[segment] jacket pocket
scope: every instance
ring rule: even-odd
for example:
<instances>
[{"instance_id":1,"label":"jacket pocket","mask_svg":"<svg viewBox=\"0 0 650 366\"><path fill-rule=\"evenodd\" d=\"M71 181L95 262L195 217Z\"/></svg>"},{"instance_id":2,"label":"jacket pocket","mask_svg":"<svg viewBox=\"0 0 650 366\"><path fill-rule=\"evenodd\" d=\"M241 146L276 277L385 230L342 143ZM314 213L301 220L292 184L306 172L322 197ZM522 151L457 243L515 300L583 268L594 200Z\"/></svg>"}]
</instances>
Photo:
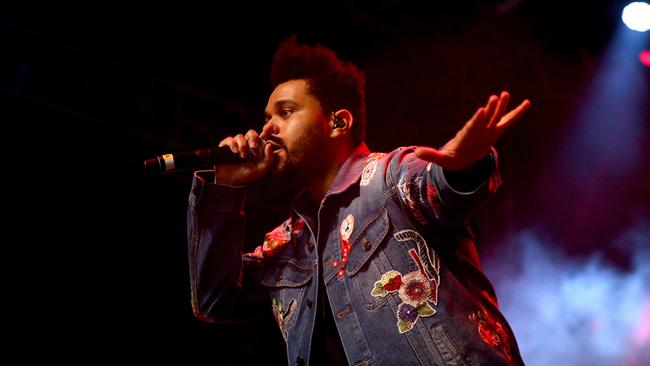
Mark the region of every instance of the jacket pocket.
<instances>
[{"instance_id":1,"label":"jacket pocket","mask_svg":"<svg viewBox=\"0 0 650 366\"><path fill-rule=\"evenodd\" d=\"M386 209L383 208L369 218L364 224L362 228L352 240L352 249L350 253L346 271L349 276L355 276L366 263L373 255L383 242L389 230L390 225Z\"/></svg>"},{"instance_id":2,"label":"jacket pocket","mask_svg":"<svg viewBox=\"0 0 650 366\"><path fill-rule=\"evenodd\" d=\"M296 320L298 313L301 308L303 296L313 274L313 268L308 262L300 262L292 258L280 258L269 267L262 275L259 282L264 286L269 288L273 313L285 341L285 343L288 339L288 335Z\"/></svg>"},{"instance_id":3,"label":"jacket pocket","mask_svg":"<svg viewBox=\"0 0 650 366\"><path fill-rule=\"evenodd\" d=\"M366 310L373 310L387 303L388 297L376 297L371 294L376 281L380 279L383 273L391 270L390 265L386 259L381 248L387 240L387 234L391 228L386 209L383 208L367 219L362 228L353 239L352 250L351 250L346 273L348 273L358 299Z\"/></svg>"},{"instance_id":4,"label":"jacket pocket","mask_svg":"<svg viewBox=\"0 0 650 366\"><path fill-rule=\"evenodd\" d=\"M431 330L434 346L440 357L444 359L445 365L466 365L466 363L462 357L460 352L457 346L451 339L443 327L440 323L434 323Z\"/></svg>"},{"instance_id":5,"label":"jacket pocket","mask_svg":"<svg viewBox=\"0 0 650 366\"><path fill-rule=\"evenodd\" d=\"M313 266L307 262L300 262L292 258L281 258L269 265L262 275L260 282L263 286L274 288L285 287L301 287L311 280L313 272Z\"/></svg>"}]
</instances>

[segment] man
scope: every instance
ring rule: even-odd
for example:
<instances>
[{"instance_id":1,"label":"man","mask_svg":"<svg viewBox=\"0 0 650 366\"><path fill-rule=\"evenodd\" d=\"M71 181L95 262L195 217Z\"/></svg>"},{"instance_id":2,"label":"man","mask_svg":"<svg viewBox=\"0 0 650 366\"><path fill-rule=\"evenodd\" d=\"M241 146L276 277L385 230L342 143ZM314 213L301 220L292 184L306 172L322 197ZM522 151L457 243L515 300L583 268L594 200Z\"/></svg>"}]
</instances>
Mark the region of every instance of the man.
<instances>
[{"instance_id":1,"label":"man","mask_svg":"<svg viewBox=\"0 0 650 366\"><path fill-rule=\"evenodd\" d=\"M365 144L365 111L364 76L354 65L340 61L333 52L320 46L297 45L292 37L281 45L274 56L271 79L274 88L266 107L266 122L259 134L251 129L246 134L227 138L220 142L245 159L251 149L265 148L262 161L244 161L240 164L216 166L214 170L196 173L190 197L188 231L192 304L196 317L214 322L238 312L244 295L242 284L243 263L259 262L256 280L270 292L270 304L286 343L289 364L375 364L382 365L441 364L522 364L514 336L497 306L494 290L481 271L467 221L499 184L496 155L491 145L531 105L527 100L506 114L509 95L505 92L488 100L441 150L426 147L400 148L386 154L370 153ZM241 256L245 224L244 205L246 186L267 178L294 188L290 217L266 236L255 252Z\"/></svg>"}]
</instances>

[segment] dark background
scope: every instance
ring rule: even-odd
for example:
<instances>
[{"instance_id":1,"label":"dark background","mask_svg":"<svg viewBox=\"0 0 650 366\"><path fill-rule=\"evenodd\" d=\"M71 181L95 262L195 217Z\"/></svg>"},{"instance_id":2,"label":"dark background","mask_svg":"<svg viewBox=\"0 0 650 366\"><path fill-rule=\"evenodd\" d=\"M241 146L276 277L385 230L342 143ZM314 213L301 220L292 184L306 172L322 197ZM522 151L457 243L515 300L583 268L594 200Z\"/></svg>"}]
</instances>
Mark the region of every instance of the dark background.
<instances>
[{"instance_id":1,"label":"dark background","mask_svg":"<svg viewBox=\"0 0 650 366\"><path fill-rule=\"evenodd\" d=\"M9 169L5 171L7 202L14 203L6 231L11 304L17 308L9 317L19 324L15 338L66 359L84 357L79 349L90 350L94 357L124 359L130 354L142 359L213 357L216 363L284 364L283 343L268 309L260 310L267 320L250 324L207 325L191 316L187 270L185 211L191 176L188 172L169 177L143 177L137 169L142 160L160 154L213 145L225 136L261 126L268 89L268 72L273 51L279 42L295 32L299 41L324 44L367 71L368 144L372 151L387 151L402 145L442 145L492 93L510 90L513 106L528 97L532 102L531 110L499 140L505 186L473 222L484 256L510 250L503 239L523 227L538 230L553 238L560 252L579 259L599 250L607 264L622 271L633 267L631 250L610 244L624 228L647 216L650 203L649 134L647 93L635 113L641 127L633 133L637 145L631 170L613 176L606 173L621 162L606 150L588 154L585 164L595 164L585 179L574 178L566 160L585 167L570 140L585 107L598 115L598 106L589 105L588 93L619 26L623 1L593 1L580 4L556 1L510 0L421 4L417 1L353 1L214 4L210 7L174 4L135 8L126 4L91 7L38 6L7 10L0 19L0 119L7 128L3 134ZM280 221L275 208L250 217L255 234ZM647 92L650 69L641 67L634 79ZM626 142L615 134L608 146L614 150L627 150ZM632 49L628 58L636 58L639 50ZM260 244L253 235L247 246ZM612 120L621 114L607 109Z\"/></svg>"}]
</instances>

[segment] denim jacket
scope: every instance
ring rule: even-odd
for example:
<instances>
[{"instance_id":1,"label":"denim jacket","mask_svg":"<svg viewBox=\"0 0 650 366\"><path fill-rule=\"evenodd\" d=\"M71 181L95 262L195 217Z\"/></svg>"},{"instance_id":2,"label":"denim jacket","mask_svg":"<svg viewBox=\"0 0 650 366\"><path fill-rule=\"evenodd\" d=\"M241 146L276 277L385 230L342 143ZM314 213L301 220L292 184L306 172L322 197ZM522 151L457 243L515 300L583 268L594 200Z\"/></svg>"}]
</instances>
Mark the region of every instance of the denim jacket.
<instances>
[{"instance_id":1,"label":"denim jacket","mask_svg":"<svg viewBox=\"0 0 650 366\"><path fill-rule=\"evenodd\" d=\"M477 187L468 192L457 191L449 183L449 174L440 167L416 157L412 148L400 148L386 154L371 153L363 143L348 157L321 203L316 217L310 217L301 196L294 201L290 217L281 225L268 234L256 256L244 255L245 260L261 256L262 270L257 280L269 290L273 312L286 343L288 360L291 365L309 364L312 333L314 328L319 275L323 278L335 322L342 340L348 362L352 365L486 365L523 364L513 333L498 308L493 288L481 270L471 234L467 227L468 219L500 185L494 149L482 162L490 165ZM243 208L245 188L208 184L210 172L196 172L189 199L188 234L192 303L195 316L208 321L223 319L232 311L233 298L240 292L243 263L241 253L245 227ZM322 262L317 248L322 248Z\"/></svg>"}]
</instances>

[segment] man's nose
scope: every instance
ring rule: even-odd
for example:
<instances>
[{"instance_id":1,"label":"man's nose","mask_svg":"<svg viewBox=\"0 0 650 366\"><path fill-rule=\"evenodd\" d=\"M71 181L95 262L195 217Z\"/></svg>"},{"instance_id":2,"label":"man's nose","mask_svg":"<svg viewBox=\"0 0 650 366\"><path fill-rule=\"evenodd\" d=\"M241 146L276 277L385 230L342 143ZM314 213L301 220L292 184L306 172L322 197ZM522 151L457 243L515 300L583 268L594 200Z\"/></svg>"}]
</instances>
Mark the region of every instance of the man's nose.
<instances>
[{"instance_id":1,"label":"man's nose","mask_svg":"<svg viewBox=\"0 0 650 366\"><path fill-rule=\"evenodd\" d=\"M275 135L279 134L280 130L279 125L272 120L274 119L272 119L267 122L264 125L262 129L262 133L261 134L262 138L265 138L271 135Z\"/></svg>"}]
</instances>

